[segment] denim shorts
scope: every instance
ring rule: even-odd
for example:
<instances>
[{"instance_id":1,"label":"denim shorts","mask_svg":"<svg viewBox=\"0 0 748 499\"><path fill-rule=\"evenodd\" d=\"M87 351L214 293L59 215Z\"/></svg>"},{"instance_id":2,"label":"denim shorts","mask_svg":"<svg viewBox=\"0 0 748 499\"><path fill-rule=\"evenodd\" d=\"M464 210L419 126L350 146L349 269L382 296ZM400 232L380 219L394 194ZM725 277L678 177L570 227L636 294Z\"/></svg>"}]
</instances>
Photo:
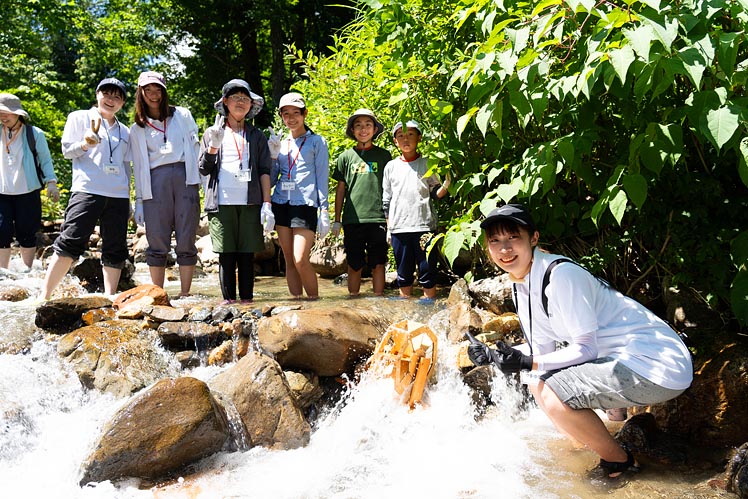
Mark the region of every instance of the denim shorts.
<instances>
[{"instance_id":1,"label":"denim shorts","mask_svg":"<svg viewBox=\"0 0 748 499\"><path fill-rule=\"evenodd\" d=\"M291 228L299 228L308 229L314 232L317 230L317 208L305 205L297 205L272 203L272 208L275 219L276 225Z\"/></svg>"}]
</instances>

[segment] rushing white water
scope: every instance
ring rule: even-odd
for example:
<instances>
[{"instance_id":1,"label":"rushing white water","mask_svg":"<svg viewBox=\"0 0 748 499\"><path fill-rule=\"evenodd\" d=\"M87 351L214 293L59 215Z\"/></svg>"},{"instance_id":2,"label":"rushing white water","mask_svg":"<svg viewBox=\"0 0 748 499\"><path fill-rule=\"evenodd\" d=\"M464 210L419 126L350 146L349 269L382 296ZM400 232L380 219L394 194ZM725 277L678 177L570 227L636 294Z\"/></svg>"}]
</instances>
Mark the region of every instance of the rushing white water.
<instances>
[{"instance_id":1,"label":"rushing white water","mask_svg":"<svg viewBox=\"0 0 748 499\"><path fill-rule=\"evenodd\" d=\"M257 447L241 452L222 452L201 461L183 479L152 488L136 479L78 487L79 467L99 437L102 427L125 401L82 388L75 373L57 356L56 343L39 337L25 354L0 354L0 497L91 498L241 498L264 499L497 498L531 498L652 497L652 489L639 495L612 490L598 491L590 488L582 473L596 461L591 452L574 450L559 435L539 409L519 410L521 398L501 374L494 377L492 397L497 404L479 419L469 391L456 367L456 348L445 339L446 313L437 306L410 302L386 306L391 317L394 307L401 307L401 317L427 322L441 339L436 376L427 391L426 404L411 411L396 396L391 379L380 379L369 373L350 386L339 404L317 419L309 446L281 452ZM18 330L33 330L34 303L31 298L25 302L0 305L0 342L12 341ZM188 374L207 381L223 369L202 367ZM673 494L658 497L686 497L673 489ZM372 308L388 300L372 300ZM30 276L29 289L39 285Z\"/></svg>"}]
</instances>

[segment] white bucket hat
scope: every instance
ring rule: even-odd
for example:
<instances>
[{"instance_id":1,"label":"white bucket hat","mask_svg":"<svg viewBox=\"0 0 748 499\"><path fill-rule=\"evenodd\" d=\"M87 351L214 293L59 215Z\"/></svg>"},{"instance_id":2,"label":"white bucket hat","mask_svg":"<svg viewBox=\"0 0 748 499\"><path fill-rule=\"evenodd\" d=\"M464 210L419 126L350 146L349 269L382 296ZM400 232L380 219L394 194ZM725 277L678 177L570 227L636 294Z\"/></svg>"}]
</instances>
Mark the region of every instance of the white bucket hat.
<instances>
[{"instance_id":1,"label":"white bucket hat","mask_svg":"<svg viewBox=\"0 0 748 499\"><path fill-rule=\"evenodd\" d=\"M356 140L356 138L353 132L353 125L356 118L361 117L368 117L373 120L376 130L372 139L375 140L384 132L384 125L379 121L371 110L362 108L355 111L349 118L347 122L346 135L350 138Z\"/></svg>"},{"instance_id":2,"label":"white bucket hat","mask_svg":"<svg viewBox=\"0 0 748 499\"><path fill-rule=\"evenodd\" d=\"M249 84L245 80L239 79L232 79L222 87L222 96L214 105L214 107L218 113L225 116L226 112L225 106L223 100L232 90L237 89L244 90L249 96L252 102L252 106L244 119L250 119L256 116L262 109L264 105L264 98L252 92Z\"/></svg>"},{"instance_id":3,"label":"white bucket hat","mask_svg":"<svg viewBox=\"0 0 748 499\"><path fill-rule=\"evenodd\" d=\"M21 116L28 119L29 117L28 113L23 109L19 98L13 94L7 93L0 93L0 111L8 112L14 114Z\"/></svg>"}]
</instances>

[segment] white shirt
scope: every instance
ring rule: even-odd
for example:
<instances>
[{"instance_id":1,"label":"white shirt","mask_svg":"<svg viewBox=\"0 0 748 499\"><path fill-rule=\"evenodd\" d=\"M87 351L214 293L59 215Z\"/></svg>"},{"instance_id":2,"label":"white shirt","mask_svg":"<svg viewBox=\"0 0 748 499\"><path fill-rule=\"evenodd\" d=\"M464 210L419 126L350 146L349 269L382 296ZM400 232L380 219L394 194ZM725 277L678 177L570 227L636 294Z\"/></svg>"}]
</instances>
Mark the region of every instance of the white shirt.
<instances>
[{"instance_id":1,"label":"white shirt","mask_svg":"<svg viewBox=\"0 0 748 499\"><path fill-rule=\"evenodd\" d=\"M154 169L162 165L184 161L185 156L184 145L179 128L176 128L176 121L170 118L164 122L147 118L147 123L145 129L146 147L147 147L150 169Z\"/></svg>"},{"instance_id":2,"label":"white shirt","mask_svg":"<svg viewBox=\"0 0 748 499\"><path fill-rule=\"evenodd\" d=\"M221 163L218 175L218 197L219 205L247 205L248 185L246 181L239 181L239 175L246 175L251 171L249 167L249 150L248 143L242 133L236 133L228 126L225 131L222 146Z\"/></svg>"},{"instance_id":3,"label":"white shirt","mask_svg":"<svg viewBox=\"0 0 748 499\"><path fill-rule=\"evenodd\" d=\"M547 266L561 256L543 253L536 249L530 273L522 283L517 283L517 310L525 332L533 347L534 360L544 369L562 368L584 362L578 351L581 343L594 354L592 358L613 357L638 374L658 385L675 390L685 389L692 383L693 371L690 353L673 329L640 303L605 285L585 270L572 263L563 263L554 268L546 292L548 299L548 317L543 311L541 297L542 280ZM557 342L568 342L569 346L555 352ZM532 322L529 311L530 303L532 308ZM563 360L567 356L575 360Z\"/></svg>"},{"instance_id":4,"label":"white shirt","mask_svg":"<svg viewBox=\"0 0 748 499\"><path fill-rule=\"evenodd\" d=\"M22 164L24 149L24 144L23 137L19 135L9 146L10 154L6 151L6 145L8 141L7 128L0 126L0 131L2 134L2 150L0 154L0 193L7 195L19 195L31 192L28 186ZM25 133L24 127L22 127L14 133Z\"/></svg>"},{"instance_id":5,"label":"white shirt","mask_svg":"<svg viewBox=\"0 0 748 499\"><path fill-rule=\"evenodd\" d=\"M101 117L96 107L86 110L74 111L68 115L61 140L63 157L72 160L72 179L71 192L81 192L109 197L129 199L130 194L131 160L129 129L117 120L111 126ZM99 144L87 146L87 152L82 149L83 136L91 127L91 120L101 120L98 136L100 140Z\"/></svg>"}]
</instances>

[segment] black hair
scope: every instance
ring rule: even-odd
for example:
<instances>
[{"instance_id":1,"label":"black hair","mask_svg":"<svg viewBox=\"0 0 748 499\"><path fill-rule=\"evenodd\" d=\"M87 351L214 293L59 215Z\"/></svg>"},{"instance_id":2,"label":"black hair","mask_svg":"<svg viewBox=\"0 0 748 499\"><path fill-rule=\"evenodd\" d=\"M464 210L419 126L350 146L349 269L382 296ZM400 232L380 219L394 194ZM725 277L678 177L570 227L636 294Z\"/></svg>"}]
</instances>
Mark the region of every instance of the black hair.
<instances>
[{"instance_id":1,"label":"black hair","mask_svg":"<svg viewBox=\"0 0 748 499\"><path fill-rule=\"evenodd\" d=\"M126 96L124 92L123 92L121 88L114 84L105 84L100 87L99 87L98 91L105 92L112 92L118 94L124 101L126 98Z\"/></svg>"},{"instance_id":2,"label":"black hair","mask_svg":"<svg viewBox=\"0 0 748 499\"><path fill-rule=\"evenodd\" d=\"M484 228L487 237L498 234L520 234L522 230L526 230L531 237L535 232L536 228L532 226L523 225L513 220L505 218L500 218Z\"/></svg>"},{"instance_id":3,"label":"black hair","mask_svg":"<svg viewBox=\"0 0 748 499\"><path fill-rule=\"evenodd\" d=\"M248 89L238 86L229 90L222 98L226 98L237 93L243 93L251 98L251 94L246 90Z\"/></svg>"}]
</instances>

